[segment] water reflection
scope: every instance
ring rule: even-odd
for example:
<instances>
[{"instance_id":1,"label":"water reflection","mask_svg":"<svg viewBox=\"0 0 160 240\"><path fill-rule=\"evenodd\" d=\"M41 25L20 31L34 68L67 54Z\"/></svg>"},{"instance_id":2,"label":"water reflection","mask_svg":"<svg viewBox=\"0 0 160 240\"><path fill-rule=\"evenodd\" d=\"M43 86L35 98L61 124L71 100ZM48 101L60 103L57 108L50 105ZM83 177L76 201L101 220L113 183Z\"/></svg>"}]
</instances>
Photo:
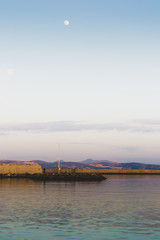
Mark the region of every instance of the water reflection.
<instances>
[{"instance_id":1,"label":"water reflection","mask_svg":"<svg viewBox=\"0 0 160 240\"><path fill-rule=\"evenodd\" d=\"M1 179L0 182L0 222L1 226L0 239L44 239L48 240L53 239L134 239L138 238L145 239L154 239L160 236L159 232L160 228L160 176L113 176L108 176L107 181L97 182L51 182L35 181L28 179Z\"/></svg>"}]
</instances>

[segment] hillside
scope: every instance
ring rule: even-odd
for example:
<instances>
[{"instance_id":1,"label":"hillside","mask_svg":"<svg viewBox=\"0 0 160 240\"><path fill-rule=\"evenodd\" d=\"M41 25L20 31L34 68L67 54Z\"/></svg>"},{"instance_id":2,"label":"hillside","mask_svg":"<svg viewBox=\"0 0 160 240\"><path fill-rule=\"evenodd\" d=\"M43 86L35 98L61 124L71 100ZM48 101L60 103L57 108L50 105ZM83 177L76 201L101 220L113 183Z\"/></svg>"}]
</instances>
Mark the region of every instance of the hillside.
<instances>
[{"instance_id":1,"label":"hillside","mask_svg":"<svg viewBox=\"0 0 160 240\"><path fill-rule=\"evenodd\" d=\"M61 160L61 168L66 168L70 169L72 168L79 169L160 169L160 165L150 164L138 163L134 162L126 163L121 163L113 162L106 160L96 160L89 159L79 162L66 162ZM20 164L38 164L43 168L49 169L58 167L58 163L57 161L53 162L49 162L40 160L34 160L26 162L25 161L11 160L0 160L0 164L4 163L7 164L13 163Z\"/></svg>"}]
</instances>

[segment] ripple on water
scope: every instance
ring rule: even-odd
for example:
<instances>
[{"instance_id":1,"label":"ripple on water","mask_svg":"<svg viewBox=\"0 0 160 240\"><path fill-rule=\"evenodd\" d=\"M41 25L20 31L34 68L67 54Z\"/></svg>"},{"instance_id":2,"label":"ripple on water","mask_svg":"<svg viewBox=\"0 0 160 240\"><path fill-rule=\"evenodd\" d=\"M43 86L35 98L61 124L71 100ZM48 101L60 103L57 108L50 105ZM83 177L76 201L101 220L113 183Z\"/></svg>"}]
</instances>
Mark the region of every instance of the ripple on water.
<instances>
[{"instance_id":1,"label":"ripple on water","mask_svg":"<svg viewBox=\"0 0 160 240\"><path fill-rule=\"evenodd\" d=\"M0 223L1 227L0 235L0 239L8 239L33 240L41 239L45 240L72 239L110 239L128 239L157 240L160 236L160 176L111 176L107 181L97 182L71 182L67 183L63 182L37 182L27 179L2 179L0 183L0 191L1 195L0 202Z\"/></svg>"}]
</instances>

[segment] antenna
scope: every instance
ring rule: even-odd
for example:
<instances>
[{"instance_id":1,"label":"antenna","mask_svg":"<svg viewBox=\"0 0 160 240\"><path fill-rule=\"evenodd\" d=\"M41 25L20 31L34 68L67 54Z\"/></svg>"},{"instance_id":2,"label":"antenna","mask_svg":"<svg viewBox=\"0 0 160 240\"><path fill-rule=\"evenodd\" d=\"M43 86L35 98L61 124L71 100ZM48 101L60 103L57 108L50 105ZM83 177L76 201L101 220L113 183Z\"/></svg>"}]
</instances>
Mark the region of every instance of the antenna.
<instances>
[{"instance_id":1,"label":"antenna","mask_svg":"<svg viewBox=\"0 0 160 240\"><path fill-rule=\"evenodd\" d=\"M58 170L61 170L60 163L60 143L58 143Z\"/></svg>"}]
</instances>

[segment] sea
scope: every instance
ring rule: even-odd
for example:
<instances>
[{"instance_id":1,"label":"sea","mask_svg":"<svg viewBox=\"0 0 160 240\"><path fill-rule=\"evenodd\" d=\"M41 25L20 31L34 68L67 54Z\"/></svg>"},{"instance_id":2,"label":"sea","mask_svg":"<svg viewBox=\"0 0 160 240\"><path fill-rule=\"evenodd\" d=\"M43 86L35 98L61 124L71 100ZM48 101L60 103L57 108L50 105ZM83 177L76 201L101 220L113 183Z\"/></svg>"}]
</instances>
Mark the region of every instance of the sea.
<instances>
[{"instance_id":1,"label":"sea","mask_svg":"<svg viewBox=\"0 0 160 240\"><path fill-rule=\"evenodd\" d=\"M106 180L99 182L92 182L88 181L80 182L51 182L35 181L28 179L0 179L0 240L69 240L73 239L86 240L99 240L103 239L107 240L123 240L127 239L134 240L156 240L160 238L160 176L156 175L152 176L148 175L108 175Z\"/></svg>"}]
</instances>

